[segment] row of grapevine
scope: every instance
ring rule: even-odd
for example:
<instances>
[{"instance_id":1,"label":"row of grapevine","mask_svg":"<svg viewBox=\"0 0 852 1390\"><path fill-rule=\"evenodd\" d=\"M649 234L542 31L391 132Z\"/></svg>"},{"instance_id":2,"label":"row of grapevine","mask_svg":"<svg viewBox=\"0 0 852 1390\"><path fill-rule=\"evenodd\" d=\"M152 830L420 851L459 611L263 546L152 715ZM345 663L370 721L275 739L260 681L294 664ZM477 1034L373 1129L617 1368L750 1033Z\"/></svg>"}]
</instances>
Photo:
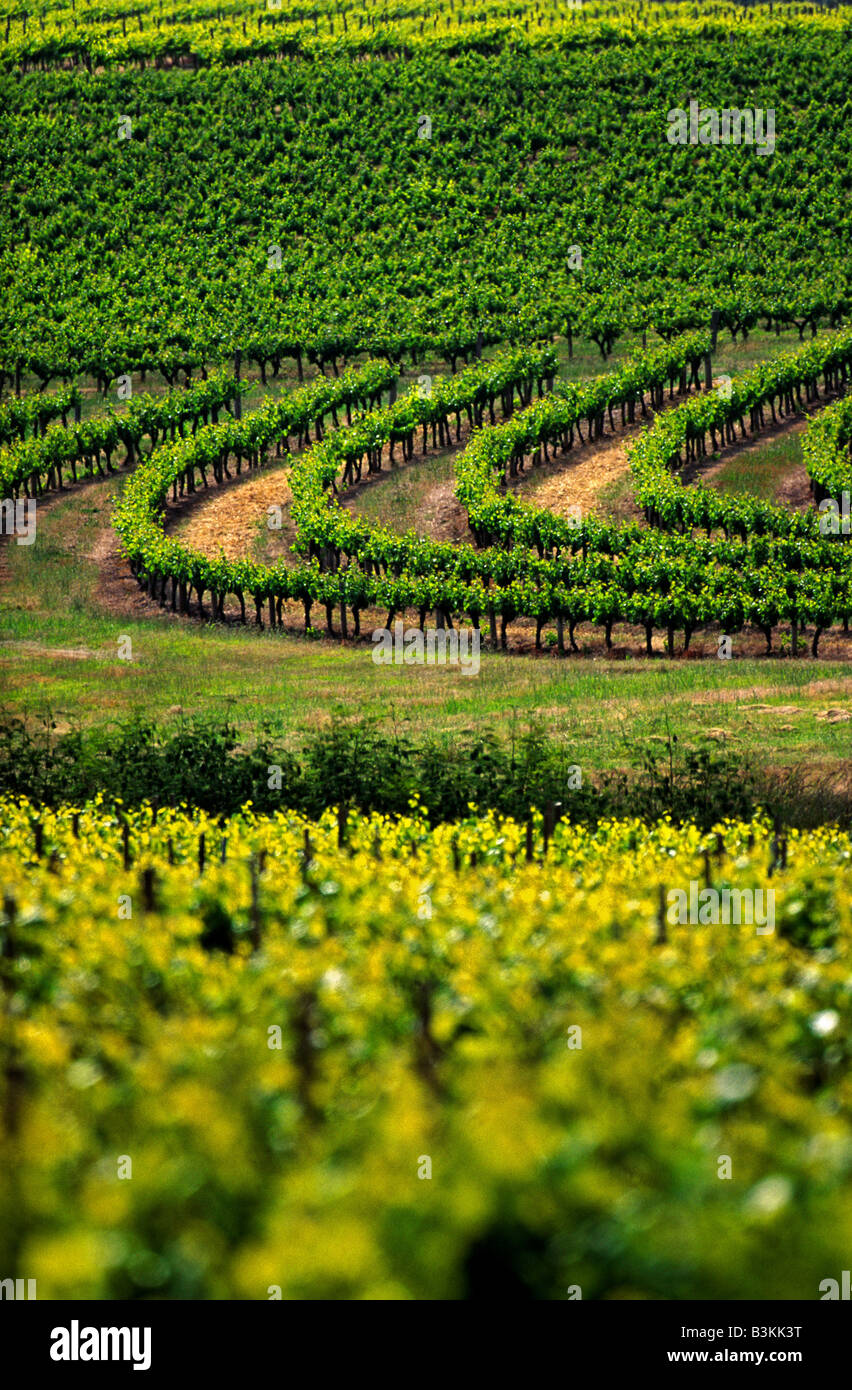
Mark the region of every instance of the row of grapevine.
<instances>
[{"instance_id":1,"label":"row of grapevine","mask_svg":"<svg viewBox=\"0 0 852 1390\"><path fill-rule=\"evenodd\" d=\"M614 429L613 411L620 411L622 424L635 422L636 405L647 418L646 391L652 408L662 406L666 383L671 400L676 385L680 395L699 383L699 366L712 347L709 332L684 335L660 351L635 357L620 370L574 388L560 384L559 393L499 428L482 433L465 451L457 464L457 497L468 513L471 529L479 544L523 545L536 548L542 557L564 546L576 548L578 527L521 503L505 492L505 480L523 470L526 457L533 455L535 463L548 459L549 451L568 453L573 445L575 431L581 445L584 441L581 425L586 422L588 439L601 437L607 422Z\"/></svg>"},{"instance_id":2,"label":"row of grapevine","mask_svg":"<svg viewBox=\"0 0 852 1390\"><path fill-rule=\"evenodd\" d=\"M75 420L79 422L81 412L82 400L79 390L75 387L66 386L54 393L33 393L0 404L0 447L33 436L45 433L49 424L61 419L63 427L67 427L69 414L73 413Z\"/></svg>"},{"instance_id":3,"label":"row of grapevine","mask_svg":"<svg viewBox=\"0 0 852 1390\"><path fill-rule=\"evenodd\" d=\"M491 402L507 395L507 362L501 359L472 370L424 400L416 389L391 406L365 415L353 428L334 432L296 460L290 474L298 545L308 563L296 568L208 558L163 535L160 515L168 490L212 459L221 442L208 437L206 456L196 440L158 452L131 482L115 519L136 578L157 598L185 610L194 588L200 603L209 590L214 618L224 616L225 598L234 593L245 619L245 595L253 597L258 624L266 604L271 627L282 623L284 602L301 601L307 629L315 602L324 606L329 633L339 611L341 636L347 636L350 611L357 636L364 609L388 609L387 627L398 613L414 610L422 627L430 610L451 627L454 615L467 615L477 628L486 617L493 645L507 646L507 624L524 617L535 620L537 646L546 622L556 622L560 651L566 628L572 650L576 626L586 621L604 627L608 646L616 622L643 627L649 653L654 630L664 630L672 653L675 632L682 629L687 647L695 630L717 623L729 634L751 625L763 632L770 649L774 627L788 619L795 628L813 625L812 651L816 656L821 632L852 612L852 567L848 548L829 545L805 520L795 534L754 534L740 540L707 538L585 521L565 528L563 552L541 557L516 535L511 548L458 546L395 533L347 513L335 500L336 483L350 483L365 456L375 468L383 446L396 436L412 452L417 429L439 414L445 422L482 397L483 383L490 383ZM585 417L593 429L648 391L659 405L666 380L685 387L707 344L689 334L682 342L568 397L547 395L509 422L477 431L459 463L464 478L467 454L507 463L520 449L538 446L557 420L556 437ZM537 379L540 393L553 367L547 354L513 354L509 361L526 396ZM809 379L817 351L825 364L835 364L847 339L810 345L800 366ZM492 435L501 441L496 455L487 453ZM732 398L736 410L745 390L739 383Z\"/></svg>"},{"instance_id":4,"label":"row of grapevine","mask_svg":"<svg viewBox=\"0 0 852 1390\"><path fill-rule=\"evenodd\" d=\"M821 542L813 517L794 518L780 509L770 509L778 525L767 524L759 503L743 525L749 501L708 494L721 511L716 524L744 537L741 543L672 535L662 538L636 528L607 526L595 520L567 522L500 494L506 471L517 471L526 455L552 446L567 449L584 418L590 433L601 431L615 409L632 416L637 398L645 412L644 391L660 406L666 381L682 390L698 379L698 365L709 344L699 335L688 335L674 346L589 385L543 399L502 426L479 432L457 462L458 495L468 509L472 529L479 538L498 539L511 550L476 550L393 535L343 511L323 492L336 464L335 451L346 452L345 438L301 458L294 469L294 513L303 546L319 557L331 550L335 564L344 556L372 575L385 576L373 594L393 612L404 606L423 610L432 606L468 613L475 624L487 612L496 643L496 618L502 617L501 643L505 645L505 623L520 616L536 618L538 646L544 622L556 620L561 650L563 621L573 649L575 625L587 621L603 625L608 646L614 622L638 623L644 628L649 652L653 628L664 628L672 651L674 629L684 630L686 647L695 629L716 622L732 633L748 623L761 629L770 648L772 629L782 617L815 623L812 650L816 655L821 630L850 613L850 556ZM762 406L777 394L789 409L801 385L810 393L822 368L827 390L841 385L850 350L850 334L842 333L736 380L730 401L715 394L696 397L664 415L641 438L656 439L657 426L673 419L685 433L684 418L709 407L716 419L738 419L749 401L753 428L763 423ZM340 592L342 601L355 583L347 573ZM535 562L530 546L549 557ZM754 380L760 381L763 394L753 395Z\"/></svg>"},{"instance_id":5,"label":"row of grapevine","mask_svg":"<svg viewBox=\"0 0 852 1390\"><path fill-rule=\"evenodd\" d=\"M852 397L847 397L826 408L820 415L810 422L803 439L803 451L807 470L818 503L830 498L842 506L844 496L852 498Z\"/></svg>"},{"instance_id":6,"label":"row of grapevine","mask_svg":"<svg viewBox=\"0 0 852 1390\"><path fill-rule=\"evenodd\" d=\"M652 12L642 0L629 0L624 4L553 5L519 12L516 0L493 0L426 7L411 0L371 0L349 8L336 4L286 5L279 0L261 10L242 0L237 4L190 3L168 14L149 5L63 10L35 16L25 9L0 17L7 27L0 55L5 66L41 70L70 63L92 70L110 64L163 66L184 62L193 67L297 56L320 62L331 52L353 58L371 53L404 52L410 44L432 47L440 54L452 54L461 45L484 51L509 37L530 42L559 40L574 47L605 48L631 37L651 17L658 31L673 41L699 33L705 41L731 36L731 5L723 0L703 4L700 25L696 12L676 4L657 4ZM736 13L738 33L761 33L776 27L771 6L754 6ZM813 6L798 0L776 7L786 21L814 13ZM820 14L823 29L845 31L849 24L844 15Z\"/></svg>"},{"instance_id":7,"label":"row of grapevine","mask_svg":"<svg viewBox=\"0 0 852 1390\"><path fill-rule=\"evenodd\" d=\"M821 376L824 396L844 391L852 375L852 330L847 329L739 375L731 384L731 399L714 397L691 401L656 422L632 448L632 465L637 499L651 525L682 529L724 529L725 533L805 536L817 530L813 514L799 514L747 497L730 498L703 488L684 486L672 473L707 456L708 442L712 451L735 440L738 425L741 438L746 436L746 416L753 434L768 425L767 410L773 422L818 400Z\"/></svg>"},{"instance_id":8,"label":"row of grapevine","mask_svg":"<svg viewBox=\"0 0 852 1390\"><path fill-rule=\"evenodd\" d=\"M103 477L114 471L113 459L123 448L127 463L144 454L143 442L147 436L151 453L163 438L183 437L188 427L194 436L201 425L218 419L219 412L232 410L245 385L223 372L210 374L205 380L157 399L149 395L133 397L127 411L121 414L110 407L104 414L81 422L79 393L73 390L57 393L56 397L28 396L6 408L12 416L47 420L40 402L59 402L52 410L62 418L62 424L45 425L41 432L22 438L0 450L0 490L4 496L38 497L45 490L62 488L65 482L91 476ZM69 403L75 407L76 425L69 429L66 417Z\"/></svg>"},{"instance_id":9,"label":"row of grapevine","mask_svg":"<svg viewBox=\"0 0 852 1390\"><path fill-rule=\"evenodd\" d=\"M745 538L761 535L812 539L819 531L813 514L801 514L746 496L727 496L696 484L686 485L676 475L720 448L755 433L819 400L821 376L823 397L845 390L852 373L852 330L844 330L757 366L729 382L729 390L698 394L659 416L629 447L637 499L649 524L663 530L720 532ZM689 335L642 363L641 359L588 388L571 389L567 405L562 391L498 429L484 432L465 450L457 465L457 495L468 512L471 528L479 543L534 547L542 557L593 546L621 551L617 527L610 542L597 522L568 522L505 493L504 480L523 470L525 458L548 458L548 445L556 452L570 450L580 417L602 432L606 411L611 425L613 408L632 421L637 398L646 413L642 389L651 389L651 404L662 403L663 383L668 379L671 397L678 375L681 394L687 382L697 383L699 361L710 345L706 335ZM824 417L829 421L836 418L830 409ZM845 419L847 407L837 407Z\"/></svg>"},{"instance_id":10,"label":"row of grapevine","mask_svg":"<svg viewBox=\"0 0 852 1390\"><path fill-rule=\"evenodd\" d=\"M245 593L253 597L259 623L262 604L269 602L270 622L280 621L281 603L289 597L305 601L308 624L310 603L317 600L352 606L358 631L358 612L368 604L359 601L370 590L357 588L345 597L336 595L337 574L321 575L318 560L301 569L208 559L162 533L162 509L170 488L173 496L195 485L196 471L206 483L206 469L211 468L217 481L222 481L229 455L236 453L257 466L271 442L279 444L297 430L306 434L309 421L321 422L321 416L354 398L372 399L396 381L392 369L378 362L308 386L227 429L209 427L192 438L157 451L135 474L117 508L114 521L136 577L164 602L169 581L172 607L184 609L194 588L202 602L205 591L212 593L214 615L221 614L226 595L235 594L245 617ZM366 454L376 468L376 454L394 434L410 449L418 426L449 441L450 416L469 409L471 418L481 422L483 409L491 411L497 398L510 409L516 388L527 400L537 380L540 391L556 365L549 350L537 353L524 349L467 371L458 382L436 382L428 396L417 387L388 407L374 410L346 430L338 430L310 452L310 465L302 466L303 455L292 471L292 490L300 499L293 511L299 526L313 507L324 508L325 487L333 488L339 470L346 477ZM315 536L304 543L308 549L324 545Z\"/></svg>"}]
</instances>

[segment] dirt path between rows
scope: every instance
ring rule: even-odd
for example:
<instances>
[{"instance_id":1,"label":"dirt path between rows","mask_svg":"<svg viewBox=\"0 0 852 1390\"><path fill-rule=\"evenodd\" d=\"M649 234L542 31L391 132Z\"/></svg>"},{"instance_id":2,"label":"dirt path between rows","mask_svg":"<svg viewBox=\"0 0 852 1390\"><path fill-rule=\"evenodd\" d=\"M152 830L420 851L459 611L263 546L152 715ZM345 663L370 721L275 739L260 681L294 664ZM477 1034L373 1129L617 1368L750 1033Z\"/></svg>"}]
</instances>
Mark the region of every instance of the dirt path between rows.
<instances>
[{"instance_id":1,"label":"dirt path between rows","mask_svg":"<svg viewBox=\"0 0 852 1390\"><path fill-rule=\"evenodd\" d=\"M534 475L527 473L519 480L516 490L524 501L565 518L578 514L572 509L579 508L579 517L596 516L612 520L611 509L600 502L601 494L629 474L629 463L626 451L627 442L637 437L642 428L630 428L616 438L610 437L582 446L571 459L574 451L536 468ZM631 495L619 509L618 520L638 520L642 516Z\"/></svg>"},{"instance_id":2,"label":"dirt path between rows","mask_svg":"<svg viewBox=\"0 0 852 1390\"><path fill-rule=\"evenodd\" d=\"M432 486L427 493L418 514L418 534L435 540L465 542L471 539L466 513L456 498L454 478ZM451 427L453 444L433 449L431 443L426 455L421 454L421 436L418 432L413 458L404 462L397 457L391 464L387 447L382 453L382 473L364 479L340 495L341 502L350 512L359 513L358 503L366 489L379 485L389 477L415 469L421 464L428 461L454 460L465 450L473 432L466 417L462 417L460 429L453 423ZM499 410L496 415L496 424L505 422Z\"/></svg>"},{"instance_id":3,"label":"dirt path between rows","mask_svg":"<svg viewBox=\"0 0 852 1390\"><path fill-rule=\"evenodd\" d=\"M169 614L150 598L144 590L138 585L121 553L119 536L110 526L99 532L94 545L88 556L96 565L98 570L97 598L99 606L111 616L140 619L153 617L178 616Z\"/></svg>"}]
</instances>

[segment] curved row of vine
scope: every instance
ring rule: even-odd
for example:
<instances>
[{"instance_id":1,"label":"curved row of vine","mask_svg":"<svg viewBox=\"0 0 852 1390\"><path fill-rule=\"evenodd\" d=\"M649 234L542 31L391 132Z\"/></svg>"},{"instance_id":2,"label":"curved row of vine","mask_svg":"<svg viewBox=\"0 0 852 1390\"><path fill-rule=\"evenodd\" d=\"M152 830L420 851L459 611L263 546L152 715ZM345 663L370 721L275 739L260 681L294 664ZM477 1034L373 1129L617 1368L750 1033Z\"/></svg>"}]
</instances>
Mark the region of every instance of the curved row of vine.
<instances>
[{"instance_id":1,"label":"curved row of vine","mask_svg":"<svg viewBox=\"0 0 852 1390\"><path fill-rule=\"evenodd\" d=\"M440 626L464 614L477 626L487 617L493 643L506 646L506 624L522 616L535 620L538 646L544 622L556 621L560 651L582 621L604 626L608 645L615 622L644 627L649 653L654 630L665 630L670 652L679 629L688 645L694 630L717 623L730 633L748 625L761 629L770 648L774 626L790 620L795 641L800 625L812 625L814 655L822 632L840 618L847 624L852 602L850 552L820 538L812 517L795 519L775 508L770 519L786 518L779 526L758 525L743 538L698 538L687 532L657 529L666 519L657 507L654 528L616 527L588 518L574 527L555 518L543 545L541 513L488 491L499 458L502 472L521 467L527 454L551 444L568 448L583 423L596 438L616 411L662 403L666 381L672 393L694 383L706 343L701 335L690 335L656 354L635 360L611 376L545 396L542 389L552 373L552 356L515 354L508 377L506 360L482 365L441 384L432 400L415 391L319 442L297 460L290 474L298 547L307 562L296 568L208 558L163 535L161 509L170 486L174 495L205 461L197 439L166 447L132 479L115 519L135 575L160 602L185 610L194 589L201 604L210 591L213 617L223 617L225 599L233 593L245 618L245 596L252 596L259 624L266 604L271 627L282 624L284 602L302 601L307 628L315 602L324 606L329 633L338 610L341 635L347 636L350 611L357 635L365 608L387 607L389 625L402 611L416 610L421 627L432 609ZM536 381L542 398L501 425L478 430L459 462L459 494L467 501L473 529L483 524L473 499L474 462L484 489L481 506L508 503L501 546L458 546L390 532L343 511L334 492L359 477L362 466L379 467L383 445L399 440L410 458L419 428L425 450L430 423L441 443L450 442L450 416L470 409L472 424L482 423L484 390L493 402L510 387L513 372L524 401ZM850 334L840 334L735 380L729 401L717 395L698 396L658 419L644 438L646 471L650 439L658 464L658 485L667 486L672 439L697 441L696 419L725 432L748 409L753 429L765 422L761 407L794 408L801 388L815 393L818 372L825 373L826 389L838 388L852 360ZM739 530L741 499L732 499L727 530ZM675 434L666 426L676 416Z\"/></svg>"},{"instance_id":2,"label":"curved row of vine","mask_svg":"<svg viewBox=\"0 0 852 1390\"><path fill-rule=\"evenodd\" d=\"M763 429L796 412L818 399L820 375L825 395L843 391L852 372L852 331L846 330L758 366L729 382L729 391L696 394L675 409L658 415L648 429L628 446L637 500L649 525L664 531L722 533L727 537L772 536L814 538L814 516L793 512L746 495L728 496L704 487L700 480L686 485L681 475L716 450ZM600 546L600 527L568 522L505 493L504 480L523 468L526 455L532 454L535 461L551 447L570 448L570 417L566 442L565 409L557 398L501 430L491 431L474 440L459 463L457 495L468 512L471 528L480 543L529 546L543 555L557 555L562 548L574 550L591 541ZM697 363L707 344L702 334L678 340L693 381L697 375ZM671 371L671 357L662 352L654 360L661 374ZM611 544L616 545L619 528L609 528Z\"/></svg>"},{"instance_id":3,"label":"curved row of vine","mask_svg":"<svg viewBox=\"0 0 852 1390\"><path fill-rule=\"evenodd\" d=\"M828 499L849 512L849 498L852 498L852 395L837 401L809 423L803 439L803 450L806 466L817 503L822 504Z\"/></svg>"}]
</instances>

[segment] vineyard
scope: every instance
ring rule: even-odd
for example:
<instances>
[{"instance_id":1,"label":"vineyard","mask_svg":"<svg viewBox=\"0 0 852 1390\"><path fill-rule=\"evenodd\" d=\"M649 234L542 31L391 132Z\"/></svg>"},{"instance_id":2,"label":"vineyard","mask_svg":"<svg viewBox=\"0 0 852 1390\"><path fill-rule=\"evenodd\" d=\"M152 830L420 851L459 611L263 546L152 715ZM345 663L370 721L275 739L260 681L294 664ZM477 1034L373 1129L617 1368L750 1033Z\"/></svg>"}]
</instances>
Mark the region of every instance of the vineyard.
<instances>
[{"instance_id":1,"label":"vineyard","mask_svg":"<svg viewBox=\"0 0 852 1390\"><path fill-rule=\"evenodd\" d=\"M154 368L170 380L240 354L265 374L313 362L329 367L362 352L399 362L437 354L451 366L485 345L558 334L592 339L606 356L625 333L648 329L667 337L707 325L715 308L725 329L740 335L763 323L804 333L841 323L850 310L850 55L848 7L814 13L813 5L550 4L531 10L495 0L433 6L429 17L409 0L375 6L219 4L85 6L8 9L0 65L0 125L6 193L0 211L0 368L7 382L31 376L43 385L84 372L102 381ZM698 94L709 107L726 107L735 92L743 104L776 111L777 156L743 147L733 161L718 149L670 145L666 114Z\"/></svg>"},{"instance_id":2,"label":"vineyard","mask_svg":"<svg viewBox=\"0 0 852 1390\"><path fill-rule=\"evenodd\" d=\"M396 820L331 813L313 824L293 816L215 818L97 803L40 816L26 802L3 806L0 873L17 887L4 898L4 1021L3 1258L33 1273L45 1297L284 1298L441 1298L499 1296L646 1298L816 1298L820 1277L843 1264L849 1240L849 913L852 842L834 829L776 839L766 822L727 822L715 833L612 821L593 831L476 817L431 831L416 811ZM772 931L752 925L671 925L666 895L691 883L749 890L768 879L776 895ZM730 1180L718 1180L719 1155L733 1161Z\"/></svg>"},{"instance_id":3,"label":"vineyard","mask_svg":"<svg viewBox=\"0 0 852 1390\"><path fill-rule=\"evenodd\" d=\"M40 1300L819 1299L823 1281L849 1267L850 1096L852 444L852 5L807 3L422 0L65 0L48 10L15 0L0 13L0 734L0 1281L35 1280Z\"/></svg>"}]
</instances>

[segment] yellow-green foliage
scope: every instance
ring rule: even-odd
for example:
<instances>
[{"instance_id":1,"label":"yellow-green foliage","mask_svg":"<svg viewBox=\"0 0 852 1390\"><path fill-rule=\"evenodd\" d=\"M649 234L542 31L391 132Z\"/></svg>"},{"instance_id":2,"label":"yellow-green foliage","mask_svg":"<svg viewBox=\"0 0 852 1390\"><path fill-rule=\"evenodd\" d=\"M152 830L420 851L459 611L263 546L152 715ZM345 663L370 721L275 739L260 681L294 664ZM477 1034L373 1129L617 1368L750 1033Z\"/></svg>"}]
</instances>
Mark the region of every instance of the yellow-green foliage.
<instances>
[{"instance_id":1,"label":"yellow-green foliage","mask_svg":"<svg viewBox=\"0 0 852 1390\"><path fill-rule=\"evenodd\" d=\"M270 1298L386 1298L486 1296L592 1297L819 1298L818 1283L847 1266L852 1245L850 1094L850 837L834 829L790 835L785 854L766 823L720 825L721 839L665 824L606 823L594 831L558 824L545 858L540 820L528 864L524 826L485 817L431 831L416 813L399 822L350 816L342 849L335 814L308 826L294 815L257 818L250 809L225 823L177 811L127 810L126 849L116 808L97 802L58 814L10 803L0 807L0 885L4 887L0 1192L0 1275L37 1278L39 1297ZM709 875L715 885L775 889L775 927L661 924L660 894ZM206 864L198 873L199 834L204 833ZM727 1155L732 1177L717 1176Z\"/></svg>"}]
</instances>

